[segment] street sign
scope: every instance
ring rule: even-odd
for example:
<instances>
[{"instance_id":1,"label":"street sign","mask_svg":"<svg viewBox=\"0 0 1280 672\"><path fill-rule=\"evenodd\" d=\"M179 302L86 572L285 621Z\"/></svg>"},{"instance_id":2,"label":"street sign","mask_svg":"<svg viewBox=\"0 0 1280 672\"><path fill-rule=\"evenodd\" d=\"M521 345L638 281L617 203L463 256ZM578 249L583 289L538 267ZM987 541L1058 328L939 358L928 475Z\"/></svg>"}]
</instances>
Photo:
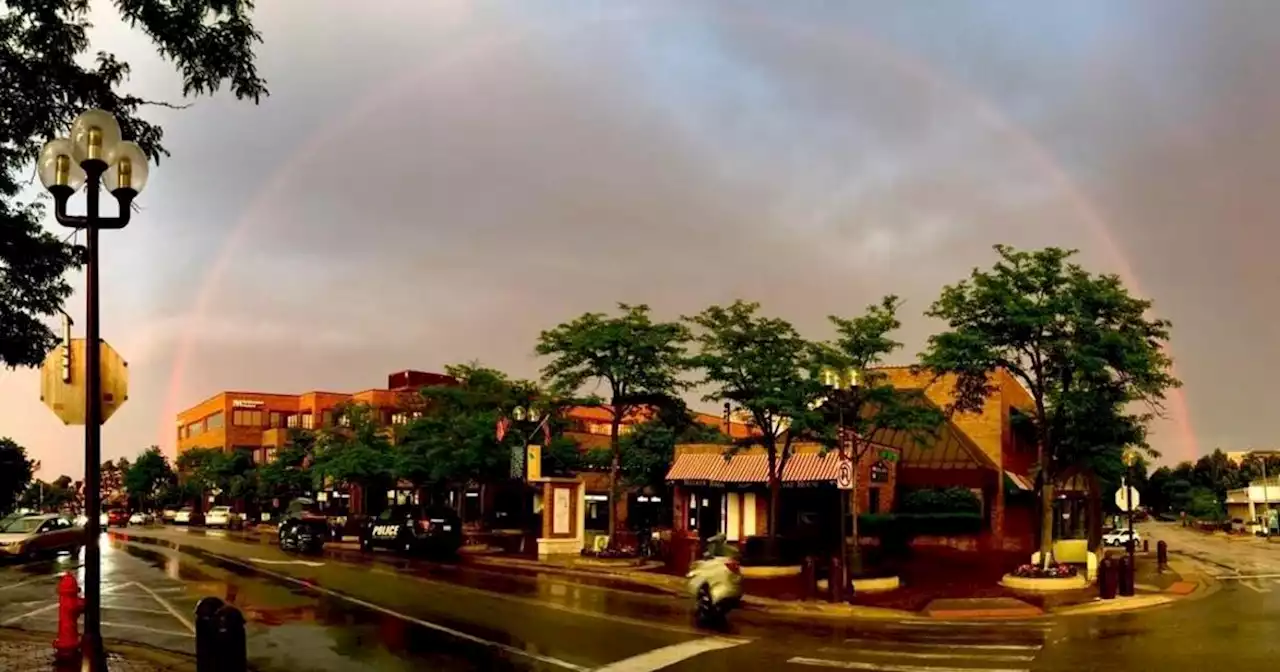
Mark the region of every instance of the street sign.
<instances>
[{"instance_id":1,"label":"street sign","mask_svg":"<svg viewBox=\"0 0 1280 672\"><path fill-rule=\"evenodd\" d=\"M527 472L526 481L534 481L542 478L541 469L542 464L541 453L541 446L537 445L528 445L526 461L527 463Z\"/></svg>"},{"instance_id":2,"label":"street sign","mask_svg":"<svg viewBox=\"0 0 1280 672\"><path fill-rule=\"evenodd\" d=\"M45 359L41 368L41 400L67 425L85 425L86 365L86 339L72 339L69 352L66 344L56 347ZM106 341L100 341L101 400L102 420L104 424L128 398L128 364ZM65 362L68 354L71 362Z\"/></svg>"},{"instance_id":3,"label":"street sign","mask_svg":"<svg viewBox=\"0 0 1280 672\"><path fill-rule=\"evenodd\" d=\"M1140 504L1139 492L1132 486L1118 488L1116 492L1115 499L1116 504L1119 509L1126 513L1136 509Z\"/></svg>"},{"instance_id":4,"label":"street sign","mask_svg":"<svg viewBox=\"0 0 1280 672\"><path fill-rule=\"evenodd\" d=\"M852 460L847 457L842 456L839 460L836 480L838 488L842 490L852 490L854 486L854 470Z\"/></svg>"}]
</instances>

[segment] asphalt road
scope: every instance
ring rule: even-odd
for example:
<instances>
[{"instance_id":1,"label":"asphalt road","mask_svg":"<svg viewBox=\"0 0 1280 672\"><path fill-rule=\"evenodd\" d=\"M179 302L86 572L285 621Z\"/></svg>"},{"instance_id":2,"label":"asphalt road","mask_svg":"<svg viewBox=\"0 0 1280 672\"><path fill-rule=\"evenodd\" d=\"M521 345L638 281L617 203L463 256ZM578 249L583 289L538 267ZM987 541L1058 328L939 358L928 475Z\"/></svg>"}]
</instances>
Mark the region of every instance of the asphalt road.
<instances>
[{"instance_id":1,"label":"asphalt road","mask_svg":"<svg viewBox=\"0 0 1280 672\"><path fill-rule=\"evenodd\" d=\"M687 601L656 591L651 595L619 590L603 581L594 586L550 575L524 576L492 570L404 561L388 554L309 558L287 555L260 539L225 532L160 528L114 530L104 553L104 635L189 651L191 609L202 595L216 595L240 607L249 620L250 660L262 670L608 670L627 672L658 670L811 670L816 668L916 672L1125 669L1180 670L1227 664L1261 667L1277 659L1280 636L1280 583L1273 579L1223 579L1217 592L1201 599L1136 613L1005 622L856 621L803 617L779 618L756 612L736 612L725 633L692 628ZM52 630L54 573L75 563L69 558L0 569L0 625ZM1207 572L1220 574L1239 551L1224 541L1176 537L1170 549L1200 554ZM1256 548L1256 562L1280 558L1279 546Z\"/></svg>"}]
</instances>

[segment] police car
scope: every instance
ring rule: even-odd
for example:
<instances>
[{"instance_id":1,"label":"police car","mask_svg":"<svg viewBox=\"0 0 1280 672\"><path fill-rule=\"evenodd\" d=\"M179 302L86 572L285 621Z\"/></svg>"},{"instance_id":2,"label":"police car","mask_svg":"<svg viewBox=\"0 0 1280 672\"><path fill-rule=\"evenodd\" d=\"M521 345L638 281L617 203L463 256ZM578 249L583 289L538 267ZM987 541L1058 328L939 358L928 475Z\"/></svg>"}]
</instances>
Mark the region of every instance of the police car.
<instances>
[{"instance_id":1,"label":"police car","mask_svg":"<svg viewBox=\"0 0 1280 672\"><path fill-rule=\"evenodd\" d=\"M370 551L376 548L385 548L408 554L422 553L437 556L452 556L461 548L463 540L460 518L451 508L439 507L396 506L386 510L376 517L369 519L361 532L360 542L362 551Z\"/></svg>"}]
</instances>

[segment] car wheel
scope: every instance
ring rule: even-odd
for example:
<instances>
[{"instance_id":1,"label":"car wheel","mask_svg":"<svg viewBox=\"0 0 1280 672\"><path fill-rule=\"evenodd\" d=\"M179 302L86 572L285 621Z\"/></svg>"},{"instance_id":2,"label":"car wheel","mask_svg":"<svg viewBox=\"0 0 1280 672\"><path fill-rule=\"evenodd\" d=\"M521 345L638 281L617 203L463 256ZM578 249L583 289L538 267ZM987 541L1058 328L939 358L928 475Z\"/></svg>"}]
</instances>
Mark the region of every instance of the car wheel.
<instances>
[{"instance_id":1,"label":"car wheel","mask_svg":"<svg viewBox=\"0 0 1280 672\"><path fill-rule=\"evenodd\" d=\"M713 601L709 585L704 582L698 589L696 600L696 607L695 618L698 625L702 627L713 625L716 620L716 608Z\"/></svg>"},{"instance_id":2,"label":"car wheel","mask_svg":"<svg viewBox=\"0 0 1280 672\"><path fill-rule=\"evenodd\" d=\"M370 552L372 549L372 545L369 539L362 538L360 542L360 547L362 551L366 552Z\"/></svg>"}]
</instances>

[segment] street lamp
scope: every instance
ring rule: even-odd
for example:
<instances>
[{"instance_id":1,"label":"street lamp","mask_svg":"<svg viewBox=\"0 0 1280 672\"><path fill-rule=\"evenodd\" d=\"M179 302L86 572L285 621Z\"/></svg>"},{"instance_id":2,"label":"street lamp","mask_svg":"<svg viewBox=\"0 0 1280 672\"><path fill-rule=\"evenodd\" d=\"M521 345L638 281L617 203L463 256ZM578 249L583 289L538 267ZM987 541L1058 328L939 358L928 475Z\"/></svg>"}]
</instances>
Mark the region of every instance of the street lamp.
<instances>
[{"instance_id":1,"label":"street lamp","mask_svg":"<svg viewBox=\"0 0 1280 672\"><path fill-rule=\"evenodd\" d=\"M1133 514L1134 504L1131 498L1135 491L1132 484L1133 478L1133 468L1138 460L1138 453L1131 449L1124 449L1122 459L1126 467L1126 476L1122 484L1124 488L1124 499L1128 520L1128 526L1129 534L1127 542L1127 548L1130 564L1130 571L1133 571L1134 564L1135 544L1133 533Z\"/></svg>"},{"instance_id":2,"label":"street lamp","mask_svg":"<svg viewBox=\"0 0 1280 672\"><path fill-rule=\"evenodd\" d=\"M847 395L856 392L860 382L858 371L852 367L841 370L825 366L820 373L821 384L829 390L827 400L835 403L837 412L837 448L839 460L852 459L853 455L847 455L845 438L844 409ZM838 497L840 513L838 521L841 581L839 595L843 595L850 585L849 564L850 553L845 523L847 519L850 499L857 498L857 470L854 464L853 485L848 494L838 491ZM853 530L858 529L854 520ZM853 543L859 543L855 537Z\"/></svg>"},{"instance_id":3,"label":"street lamp","mask_svg":"<svg viewBox=\"0 0 1280 672\"><path fill-rule=\"evenodd\" d=\"M85 495L86 520L85 566L85 624L81 650L88 670L106 670L106 659L101 638L101 558L99 544L101 503L100 445L102 417L99 302L98 234L101 229L123 229L130 221L130 205L147 182L148 164L146 155L136 143L121 141L120 125L111 113L96 109L86 111L76 118L67 137L54 139L45 144L38 157L38 173L42 183L54 198L56 219L61 225L86 231L86 322ZM104 218L98 210L103 185L118 203L118 215ZM68 201L81 186L85 187L85 214L68 215Z\"/></svg>"}]
</instances>

